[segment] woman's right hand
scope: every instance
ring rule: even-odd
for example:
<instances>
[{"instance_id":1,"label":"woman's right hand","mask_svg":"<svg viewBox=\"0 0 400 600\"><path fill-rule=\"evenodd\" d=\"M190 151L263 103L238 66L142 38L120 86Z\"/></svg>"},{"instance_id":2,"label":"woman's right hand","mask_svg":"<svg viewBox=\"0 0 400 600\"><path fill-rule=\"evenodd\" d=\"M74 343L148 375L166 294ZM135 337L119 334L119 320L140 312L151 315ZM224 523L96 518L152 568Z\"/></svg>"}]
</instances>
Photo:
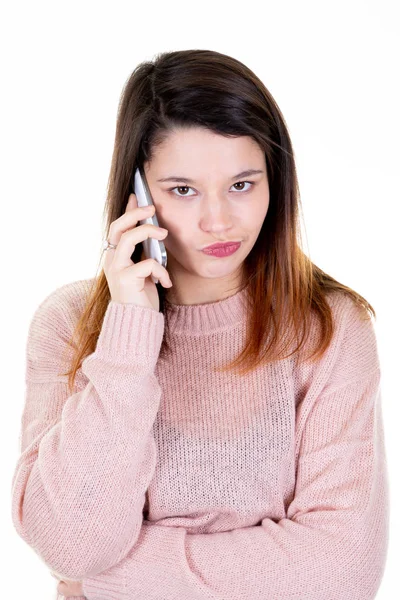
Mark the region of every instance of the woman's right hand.
<instances>
[{"instance_id":1,"label":"woman's right hand","mask_svg":"<svg viewBox=\"0 0 400 600\"><path fill-rule=\"evenodd\" d=\"M136 244L150 237L162 240L169 234L166 230L151 224L143 224L137 227L138 221L153 216L155 209L154 204L148 209L137 206L136 196L132 193L129 198L124 214L111 223L108 236L109 243L117 245L116 249L106 250L103 268L109 287L112 301L125 304L131 303L159 311L159 299L156 285L152 280L151 275L160 281L164 287L171 287L172 283L167 270L154 259L146 259L134 264L130 258L135 248Z\"/></svg>"}]
</instances>

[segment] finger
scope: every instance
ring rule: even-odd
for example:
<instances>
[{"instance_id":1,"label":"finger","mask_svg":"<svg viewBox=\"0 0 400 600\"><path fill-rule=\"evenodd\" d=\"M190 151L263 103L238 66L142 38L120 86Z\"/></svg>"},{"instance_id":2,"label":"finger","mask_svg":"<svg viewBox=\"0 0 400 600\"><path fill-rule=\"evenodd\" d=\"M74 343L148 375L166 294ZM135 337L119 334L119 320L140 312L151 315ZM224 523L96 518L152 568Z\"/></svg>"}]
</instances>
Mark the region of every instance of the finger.
<instances>
[{"instance_id":1,"label":"finger","mask_svg":"<svg viewBox=\"0 0 400 600\"><path fill-rule=\"evenodd\" d=\"M126 269L121 274L121 282L124 287L132 287L132 285L137 285L136 290L141 291L144 287L146 278L153 275L154 279L159 279L164 287L171 287L172 283L167 270L159 263L154 259L146 259L138 263L137 263Z\"/></svg>"},{"instance_id":2,"label":"finger","mask_svg":"<svg viewBox=\"0 0 400 600\"><path fill-rule=\"evenodd\" d=\"M129 196L126 208L125 207L125 211L129 210L130 209L138 207L137 198L135 194L131 193Z\"/></svg>"},{"instance_id":3,"label":"finger","mask_svg":"<svg viewBox=\"0 0 400 600\"><path fill-rule=\"evenodd\" d=\"M118 271L128 267L132 266L132 261L130 258L137 244L144 241L146 239L153 238L161 241L167 237L168 233L156 226L149 224L147 224L140 227L124 232L121 236L117 247L113 252L113 259L110 268Z\"/></svg>"},{"instance_id":4,"label":"finger","mask_svg":"<svg viewBox=\"0 0 400 600\"><path fill-rule=\"evenodd\" d=\"M144 220L150 216L152 216L154 212L154 205L148 208L144 207L129 208L129 203L128 203L126 212L118 218L110 225L108 239L110 243L114 244L118 243L122 233L136 226L139 221Z\"/></svg>"},{"instance_id":5,"label":"finger","mask_svg":"<svg viewBox=\"0 0 400 600\"><path fill-rule=\"evenodd\" d=\"M60 582L57 588L58 593L67 597L74 597L74 596L78 597L82 595L82 587L81 582L67 581L60 581Z\"/></svg>"},{"instance_id":6,"label":"finger","mask_svg":"<svg viewBox=\"0 0 400 600\"><path fill-rule=\"evenodd\" d=\"M126 210L137 208L144 208L151 207L155 212L155 205L151 203L147 205L141 206L138 205L137 196L133 193L131 193L128 199L128 204L127 202Z\"/></svg>"},{"instance_id":7,"label":"finger","mask_svg":"<svg viewBox=\"0 0 400 600\"><path fill-rule=\"evenodd\" d=\"M154 208L147 210L143 208L136 208L133 210L129 208L129 201L127 207L127 211L112 223L109 229L109 233L107 240L114 245L118 245L119 242L123 233L137 226L138 222L150 216L154 213ZM115 249L109 249L105 251L103 268L107 271L113 260ZM131 260L128 266L132 264Z\"/></svg>"},{"instance_id":8,"label":"finger","mask_svg":"<svg viewBox=\"0 0 400 600\"><path fill-rule=\"evenodd\" d=\"M136 207L138 206L137 199L137 195L132 192L129 196L128 201L128 205L129 203L131 207Z\"/></svg>"}]
</instances>

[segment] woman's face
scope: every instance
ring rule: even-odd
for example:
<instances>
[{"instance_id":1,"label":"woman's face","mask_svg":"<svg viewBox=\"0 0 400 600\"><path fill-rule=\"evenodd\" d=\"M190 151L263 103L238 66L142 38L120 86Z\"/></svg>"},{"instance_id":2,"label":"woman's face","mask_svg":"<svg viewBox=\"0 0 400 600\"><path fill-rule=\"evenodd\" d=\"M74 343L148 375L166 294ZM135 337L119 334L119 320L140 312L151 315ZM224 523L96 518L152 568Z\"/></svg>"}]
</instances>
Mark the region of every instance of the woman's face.
<instances>
[{"instance_id":1,"label":"woman's face","mask_svg":"<svg viewBox=\"0 0 400 600\"><path fill-rule=\"evenodd\" d=\"M246 136L227 138L203 128L186 128L173 131L162 145L156 148L151 162L144 165L145 174L156 209L156 215L160 226L167 228L169 233L164 242L168 256L167 269L173 281L180 284L179 288L183 289L186 283L212 284L211 280L229 281L240 271L242 263L255 244L267 212L269 204L269 190L264 152L252 138ZM208 245L227 241L241 241L240 249L230 256L219 258L205 254L201 249ZM251 168L261 173L236 176L240 173Z\"/></svg>"}]
</instances>

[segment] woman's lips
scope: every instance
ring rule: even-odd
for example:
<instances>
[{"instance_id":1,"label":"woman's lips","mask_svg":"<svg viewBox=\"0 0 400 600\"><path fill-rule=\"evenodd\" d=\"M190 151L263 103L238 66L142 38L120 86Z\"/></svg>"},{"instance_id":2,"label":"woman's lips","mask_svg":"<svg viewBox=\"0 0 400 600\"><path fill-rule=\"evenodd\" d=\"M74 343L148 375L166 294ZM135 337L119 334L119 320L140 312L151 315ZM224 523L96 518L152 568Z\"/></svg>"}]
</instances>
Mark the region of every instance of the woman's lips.
<instances>
[{"instance_id":1,"label":"woman's lips","mask_svg":"<svg viewBox=\"0 0 400 600\"><path fill-rule=\"evenodd\" d=\"M202 250L205 254L212 256L218 257L222 257L229 256L238 250L241 245L240 241L239 243L227 243L222 245L220 244L212 246L207 247Z\"/></svg>"}]
</instances>

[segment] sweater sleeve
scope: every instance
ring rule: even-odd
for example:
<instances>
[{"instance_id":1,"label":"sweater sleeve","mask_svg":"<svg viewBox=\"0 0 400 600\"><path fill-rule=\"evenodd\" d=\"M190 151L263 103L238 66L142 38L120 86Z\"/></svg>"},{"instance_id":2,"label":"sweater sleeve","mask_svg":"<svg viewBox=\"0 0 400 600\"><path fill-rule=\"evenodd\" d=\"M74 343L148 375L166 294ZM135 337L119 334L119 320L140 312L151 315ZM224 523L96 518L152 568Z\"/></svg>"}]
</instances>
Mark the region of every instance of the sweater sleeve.
<instances>
[{"instance_id":1,"label":"sweater sleeve","mask_svg":"<svg viewBox=\"0 0 400 600\"><path fill-rule=\"evenodd\" d=\"M12 519L17 532L34 550L58 578L65 580L80 580L87 575L99 573L120 562L135 543L141 530L145 495L156 465L156 447L151 430L159 407L161 390L154 372L162 341L164 324L163 314L147 307L109 302L95 351L84 359L81 370L85 377L80 390L70 394L64 374L70 367L65 351L71 330L70 308L57 290L46 299L35 312L29 331L26 352L26 394L22 422L21 452L12 480Z\"/></svg>"},{"instance_id":2,"label":"sweater sleeve","mask_svg":"<svg viewBox=\"0 0 400 600\"><path fill-rule=\"evenodd\" d=\"M297 421L299 448L296 464L296 487L284 518L278 521L265 517L258 525L230 531L205 534L189 534L182 528L162 526L144 520L138 540L123 561L107 572L83 580L83 591L88 600L101 600L106 597L116 600L183 598L190 600L253 600L259 598L309 600L369 600L375 597L382 579L386 560L388 541L389 506L388 479L381 405L381 374L374 348L375 343L371 326L367 324L362 335L351 340L347 336L338 352L337 367L322 392L300 413ZM126 575L126 590L115 585L118 572ZM351 380L340 380L346 368ZM362 344L369 341L373 345L367 348Z\"/></svg>"}]
</instances>

